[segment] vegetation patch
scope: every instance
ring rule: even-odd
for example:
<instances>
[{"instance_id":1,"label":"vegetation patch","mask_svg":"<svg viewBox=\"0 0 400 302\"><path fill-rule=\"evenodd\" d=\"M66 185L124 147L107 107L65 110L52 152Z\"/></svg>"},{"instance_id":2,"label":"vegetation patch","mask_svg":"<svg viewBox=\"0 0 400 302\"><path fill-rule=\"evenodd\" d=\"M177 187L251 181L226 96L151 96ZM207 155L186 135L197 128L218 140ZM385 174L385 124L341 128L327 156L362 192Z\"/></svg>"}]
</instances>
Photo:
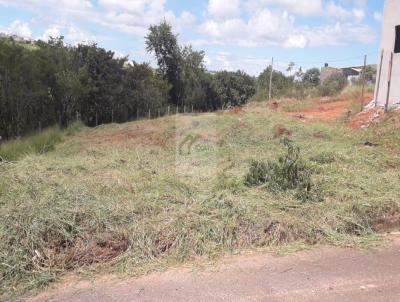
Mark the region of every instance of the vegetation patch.
<instances>
[{"instance_id":1,"label":"vegetation patch","mask_svg":"<svg viewBox=\"0 0 400 302\"><path fill-rule=\"evenodd\" d=\"M265 185L271 192L280 191L294 191L295 197L304 202L307 201L322 201L322 193L317 186L313 183L312 178L313 170L301 161L300 156L300 148L294 145L289 139L285 138L282 142L286 150L286 154L282 156L276 161L261 162L257 161L252 161L249 172L245 178L245 184L248 186L256 186Z\"/></svg>"},{"instance_id":2,"label":"vegetation patch","mask_svg":"<svg viewBox=\"0 0 400 302\"><path fill-rule=\"evenodd\" d=\"M337 157L334 153L330 152L322 152L322 153L310 157L310 160L313 162L320 164L331 164L335 162Z\"/></svg>"},{"instance_id":3,"label":"vegetation patch","mask_svg":"<svg viewBox=\"0 0 400 302\"><path fill-rule=\"evenodd\" d=\"M56 280L66 272L93 272L135 276L177 265L196 259L214 259L226 253L235 253L243 249L278 247L288 244L301 245L325 244L345 246L370 246L379 244L381 239L375 232L396 225L396 216L400 213L398 160L399 130L391 122L356 131L330 123L325 124L317 123L307 124L265 109L265 104L255 104L240 115L210 114L135 122L122 125L113 124L80 132L73 136L63 135L63 141L51 152L20 157L17 162L0 162L0 295L41 287ZM167 148L145 143L153 129L166 129L166 124L172 135ZM295 144L285 136L273 140L271 130L277 125L281 125L293 132L291 139L295 140ZM117 144L110 138L121 132L124 144ZM360 143L366 141L376 142L380 146L368 149ZM249 173L248 163L255 158L261 159ZM188 148L196 133L202 134L201 144L197 140ZM182 156L177 156L179 144L186 140ZM134 139L126 139L126 134L137 128ZM170 121L176 122L176 128L171 128ZM243 180L248 173L248 186ZM320 194L325 202L310 202L320 200Z\"/></svg>"},{"instance_id":4,"label":"vegetation patch","mask_svg":"<svg viewBox=\"0 0 400 302\"><path fill-rule=\"evenodd\" d=\"M285 136L290 137L292 134L293 133L284 126L285 125L279 124L277 125L275 125L273 129L273 136L275 139L278 138Z\"/></svg>"},{"instance_id":5,"label":"vegetation patch","mask_svg":"<svg viewBox=\"0 0 400 302\"><path fill-rule=\"evenodd\" d=\"M81 122L77 122L72 124L64 130L61 130L57 127L47 129L40 133L34 134L18 139L8 141L0 145L0 161L15 161L26 155L31 154L43 154L54 150L55 146L62 141L66 135L72 135L76 133L81 130L84 126Z\"/></svg>"}]
</instances>

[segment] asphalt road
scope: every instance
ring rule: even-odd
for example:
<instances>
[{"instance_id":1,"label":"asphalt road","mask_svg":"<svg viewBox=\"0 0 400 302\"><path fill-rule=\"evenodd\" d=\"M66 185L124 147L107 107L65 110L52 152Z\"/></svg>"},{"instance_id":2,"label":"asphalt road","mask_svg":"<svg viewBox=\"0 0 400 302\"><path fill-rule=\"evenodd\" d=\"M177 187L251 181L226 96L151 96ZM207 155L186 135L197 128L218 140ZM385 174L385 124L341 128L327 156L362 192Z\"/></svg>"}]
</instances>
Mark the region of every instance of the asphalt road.
<instances>
[{"instance_id":1,"label":"asphalt road","mask_svg":"<svg viewBox=\"0 0 400 302\"><path fill-rule=\"evenodd\" d=\"M43 294L30 300L36 302L48 301L67 302L95 302L176 301L232 301L301 302L305 301L344 302L400 302L400 236L394 236L391 246L377 250L362 250L335 248L324 248L298 253L283 257L261 254L231 257L224 260L218 267L208 268L200 271L187 268L173 270L163 273L157 273L141 278L122 281L104 279L93 282L80 282L64 284L52 291Z\"/></svg>"}]
</instances>

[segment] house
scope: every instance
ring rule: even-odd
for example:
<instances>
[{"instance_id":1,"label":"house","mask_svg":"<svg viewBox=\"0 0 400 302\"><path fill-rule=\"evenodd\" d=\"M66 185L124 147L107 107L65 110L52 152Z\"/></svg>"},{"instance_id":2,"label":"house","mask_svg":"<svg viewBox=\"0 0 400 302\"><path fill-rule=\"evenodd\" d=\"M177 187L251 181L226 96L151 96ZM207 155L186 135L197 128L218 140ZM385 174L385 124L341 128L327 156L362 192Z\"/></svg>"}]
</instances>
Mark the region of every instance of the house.
<instances>
[{"instance_id":1,"label":"house","mask_svg":"<svg viewBox=\"0 0 400 302\"><path fill-rule=\"evenodd\" d=\"M323 82L330 76L334 74L340 74L344 76L345 76L349 83L350 84L359 79L362 74L363 68L363 66L354 67L350 67L338 68L330 67L327 62L323 68L321 68L320 77L321 82Z\"/></svg>"},{"instance_id":2,"label":"house","mask_svg":"<svg viewBox=\"0 0 400 302\"><path fill-rule=\"evenodd\" d=\"M329 66L328 63L325 63L325 66L321 68L320 77L321 83L322 83L328 78L332 75L335 74L341 74L341 70L338 68L334 68Z\"/></svg>"},{"instance_id":3,"label":"house","mask_svg":"<svg viewBox=\"0 0 400 302\"><path fill-rule=\"evenodd\" d=\"M389 107L395 105L400 104L400 0L386 0L385 3L381 41L380 52L378 63L376 84L375 89L375 102L376 106L385 106Z\"/></svg>"}]
</instances>

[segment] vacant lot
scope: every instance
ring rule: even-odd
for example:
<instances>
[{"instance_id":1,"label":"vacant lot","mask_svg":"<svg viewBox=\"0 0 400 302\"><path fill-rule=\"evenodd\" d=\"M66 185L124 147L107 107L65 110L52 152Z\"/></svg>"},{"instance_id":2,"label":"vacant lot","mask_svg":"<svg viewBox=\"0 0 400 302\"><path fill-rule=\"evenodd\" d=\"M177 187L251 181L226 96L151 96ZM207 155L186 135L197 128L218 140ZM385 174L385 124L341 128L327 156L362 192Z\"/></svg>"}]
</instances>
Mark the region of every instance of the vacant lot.
<instances>
[{"instance_id":1,"label":"vacant lot","mask_svg":"<svg viewBox=\"0 0 400 302\"><path fill-rule=\"evenodd\" d=\"M391 113L379 123L366 129L351 129L345 125L349 109L328 122L318 119L307 124L297 113L312 112L312 104L308 104L307 109L286 107L277 111L264 103L250 105L242 110L231 110L223 113L173 117L86 129L67 137L48 153L40 155L29 154L11 163L0 163L0 293L37 288L55 280L64 272L78 269L82 272L104 271L137 275L201 257L215 257L242 249L289 245L296 246L327 244L346 246L366 246L378 244L380 240L376 233L397 226L400 203L400 123L399 114ZM276 163L286 151L281 142L286 136L300 149L300 161L311 171L312 184L319 190L321 198L317 200L299 199L293 190L272 190L266 185L252 186L245 185L245 178L253 161ZM315 105L337 108L329 103ZM355 105L348 103L350 109Z\"/></svg>"}]
</instances>

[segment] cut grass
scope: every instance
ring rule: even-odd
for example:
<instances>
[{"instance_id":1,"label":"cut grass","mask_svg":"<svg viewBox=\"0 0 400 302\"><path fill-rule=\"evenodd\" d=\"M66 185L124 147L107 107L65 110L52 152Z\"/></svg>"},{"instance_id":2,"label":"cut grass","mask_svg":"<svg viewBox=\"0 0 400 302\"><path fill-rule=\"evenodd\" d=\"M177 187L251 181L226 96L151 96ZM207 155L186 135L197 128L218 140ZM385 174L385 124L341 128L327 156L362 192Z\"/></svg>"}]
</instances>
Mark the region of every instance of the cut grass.
<instances>
[{"instance_id":1,"label":"cut grass","mask_svg":"<svg viewBox=\"0 0 400 302\"><path fill-rule=\"evenodd\" d=\"M13 163L1 163L0 168L0 276L0 293L37 288L55 280L64 272L79 269L85 272L89 269L137 275L200 257L217 257L225 253L251 248L281 247L288 244L301 245L327 244L347 246L366 246L377 241L373 226L378 219L399 213L399 171L387 163L398 163L400 159L382 144L373 148L364 146L365 139L383 142L399 136L396 131L380 132L376 129L357 131L347 129L338 124L305 124L255 105L242 114L208 114L197 116L181 116L91 129L64 139L53 152L45 154L30 154ZM291 130L291 139L302 149L302 157L316 171L312 178L324 191L325 201L321 203L302 203L287 192L270 192L261 188L247 188L242 183L252 160L265 161L274 160L283 151L279 138L274 138L275 125L282 125ZM148 127L164 134L167 140L160 141L158 136L145 131ZM196 138L185 144L191 152L182 152L181 144L189 137ZM125 139L116 142L110 138L120 138L122 132ZM141 130L146 139L137 135ZM92 266L106 263L110 265Z\"/></svg>"}]
</instances>

